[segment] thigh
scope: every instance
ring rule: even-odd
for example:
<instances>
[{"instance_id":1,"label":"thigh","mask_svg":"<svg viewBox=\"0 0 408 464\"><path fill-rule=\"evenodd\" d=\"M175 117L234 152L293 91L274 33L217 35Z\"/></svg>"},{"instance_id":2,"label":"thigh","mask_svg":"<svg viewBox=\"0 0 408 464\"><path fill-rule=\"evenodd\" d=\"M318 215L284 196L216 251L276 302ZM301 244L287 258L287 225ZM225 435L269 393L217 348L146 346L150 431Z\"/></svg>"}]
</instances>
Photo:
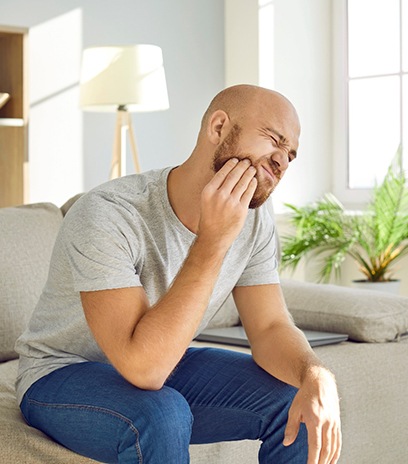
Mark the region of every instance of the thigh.
<instances>
[{"instance_id":1,"label":"thigh","mask_svg":"<svg viewBox=\"0 0 408 464\"><path fill-rule=\"evenodd\" d=\"M177 390L185 397L189 404L194 417L191 443L205 443L245 439L264 439L267 434L275 434L278 441L283 438L289 408L297 389L275 378L259 367L250 355L229 350L209 348L190 348L166 384Z\"/></svg>"},{"instance_id":2,"label":"thigh","mask_svg":"<svg viewBox=\"0 0 408 464\"><path fill-rule=\"evenodd\" d=\"M27 391L22 402L21 409L28 423L42 431L66 447L80 454L102 462L161 463L163 455L169 457L168 463L188 463L188 446L190 438L192 417L188 404L179 392L167 387L157 391L148 391L139 389L128 382L110 365L96 363L84 362L59 369L39 380ZM167 441L169 431L173 447L169 447ZM174 459L169 455L174 454Z\"/></svg>"}]
</instances>

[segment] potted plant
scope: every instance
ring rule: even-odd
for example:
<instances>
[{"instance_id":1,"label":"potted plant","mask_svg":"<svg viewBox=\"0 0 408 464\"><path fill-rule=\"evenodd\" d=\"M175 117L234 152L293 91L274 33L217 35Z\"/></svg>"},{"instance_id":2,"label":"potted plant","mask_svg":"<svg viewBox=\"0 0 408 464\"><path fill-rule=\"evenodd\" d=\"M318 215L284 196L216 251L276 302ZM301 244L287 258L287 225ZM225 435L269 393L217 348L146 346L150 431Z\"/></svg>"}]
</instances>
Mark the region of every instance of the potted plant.
<instances>
[{"instance_id":1,"label":"potted plant","mask_svg":"<svg viewBox=\"0 0 408 464\"><path fill-rule=\"evenodd\" d=\"M291 204L285 204L291 211L290 222L295 226L295 234L282 237L282 268L296 268L301 259L312 254L320 258L319 281L328 282L333 274L338 277L344 260L348 255L355 261L364 277L363 281L374 282L386 282L392 280L392 267L397 260L408 253L408 194L407 181L402 164L402 152L401 147L397 152L382 183L374 188L372 198L364 212L348 212L334 195L328 194L314 204L298 207Z\"/></svg>"}]
</instances>

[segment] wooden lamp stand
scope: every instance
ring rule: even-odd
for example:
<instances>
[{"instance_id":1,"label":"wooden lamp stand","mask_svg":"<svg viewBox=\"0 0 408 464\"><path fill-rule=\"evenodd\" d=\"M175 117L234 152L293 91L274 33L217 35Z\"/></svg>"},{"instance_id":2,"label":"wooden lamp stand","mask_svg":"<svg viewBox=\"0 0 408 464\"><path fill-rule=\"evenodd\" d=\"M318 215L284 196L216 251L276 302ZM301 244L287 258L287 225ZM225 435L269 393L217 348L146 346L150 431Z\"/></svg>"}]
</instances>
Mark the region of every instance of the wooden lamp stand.
<instances>
[{"instance_id":1,"label":"wooden lamp stand","mask_svg":"<svg viewBox=\"0 0 408 464\"><path fill-rule=\"evenodd\" d=\"M140 167L138 155L134 133L130 115L125 105L120 105L117 110L117 114L115 132L112 161L110 171L110 179L114 179L126 175L126 157L127 135L129 133L129 140L136 174L140 172Z\"/></svg>"}]
</instances>

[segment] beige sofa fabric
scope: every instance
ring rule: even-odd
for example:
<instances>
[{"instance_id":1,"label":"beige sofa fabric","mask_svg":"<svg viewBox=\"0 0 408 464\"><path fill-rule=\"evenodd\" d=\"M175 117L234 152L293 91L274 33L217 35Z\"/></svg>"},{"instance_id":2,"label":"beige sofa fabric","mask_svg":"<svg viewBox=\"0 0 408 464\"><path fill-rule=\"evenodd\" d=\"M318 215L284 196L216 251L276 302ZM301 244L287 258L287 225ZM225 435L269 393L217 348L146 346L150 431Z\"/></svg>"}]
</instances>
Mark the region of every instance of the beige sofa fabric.
<instances>
[{"instance_id":1,"label":"beige sofa fabric","mask_svg":"<svg viewBox=\"0 0 408 464\"><path fill-rule=\"evenodd\" d=\"M345 333L349 335L349 339L357 341L374 342L383 342L396 340L400 336L408 331L408 298L376 291L362 290L331 285L315 284L282 279L282 285L283 291L288 308L298 326L303 329L307 329Z\"/></svg>"},{"instance_id":2,"label":"beige sofa fabric","mask_svg":"<svg viewBox=\"0 0 408 464\"><path fill-rule=\"evenodd\" d=\"M314 348L314 350L319 357L336 375L340 398L343 440L343 447L339 464L401 464L408 461L408 408L406 403L408 375L408 336L402 338L400 342L376 343L365 343L345 342L341 344Z\"/></svg>"},{"instance_id":3,"label":"beige sofa fabric","mask_svg":"<svg viewBox=\"0 0 408 464\"><path fill-rule=\"evenodd\" d=\"M57 206L47 203L5 208L0 209L0 281L1 285L0 300L0 361L15 359L17 355L14 350L15 341L25 328L47 278L49 262L54 242L62 220L62 214Z\"/></svg>"}]
</instances>

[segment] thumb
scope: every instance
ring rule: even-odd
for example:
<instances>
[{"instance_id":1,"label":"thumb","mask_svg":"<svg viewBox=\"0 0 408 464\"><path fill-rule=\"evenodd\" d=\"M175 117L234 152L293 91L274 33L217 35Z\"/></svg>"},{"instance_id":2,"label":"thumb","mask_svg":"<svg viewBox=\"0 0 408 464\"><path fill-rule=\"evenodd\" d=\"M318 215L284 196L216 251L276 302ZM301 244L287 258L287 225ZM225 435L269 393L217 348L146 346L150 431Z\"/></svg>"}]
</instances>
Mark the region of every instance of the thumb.
<instances>
[{"instance_id":1,"label":"thumb","mask_svg":"<svg viewBox=\"0 0 408 464\"><path fill-rule=\"evenodd\" d=\"M296 439L299 431L300 424L300 420L296 420L294 417L289 414L289 416L287 424L285 429L284 436L283 444L284 446L288 446L292 444Z\"/></svg>"}]
</instances>

